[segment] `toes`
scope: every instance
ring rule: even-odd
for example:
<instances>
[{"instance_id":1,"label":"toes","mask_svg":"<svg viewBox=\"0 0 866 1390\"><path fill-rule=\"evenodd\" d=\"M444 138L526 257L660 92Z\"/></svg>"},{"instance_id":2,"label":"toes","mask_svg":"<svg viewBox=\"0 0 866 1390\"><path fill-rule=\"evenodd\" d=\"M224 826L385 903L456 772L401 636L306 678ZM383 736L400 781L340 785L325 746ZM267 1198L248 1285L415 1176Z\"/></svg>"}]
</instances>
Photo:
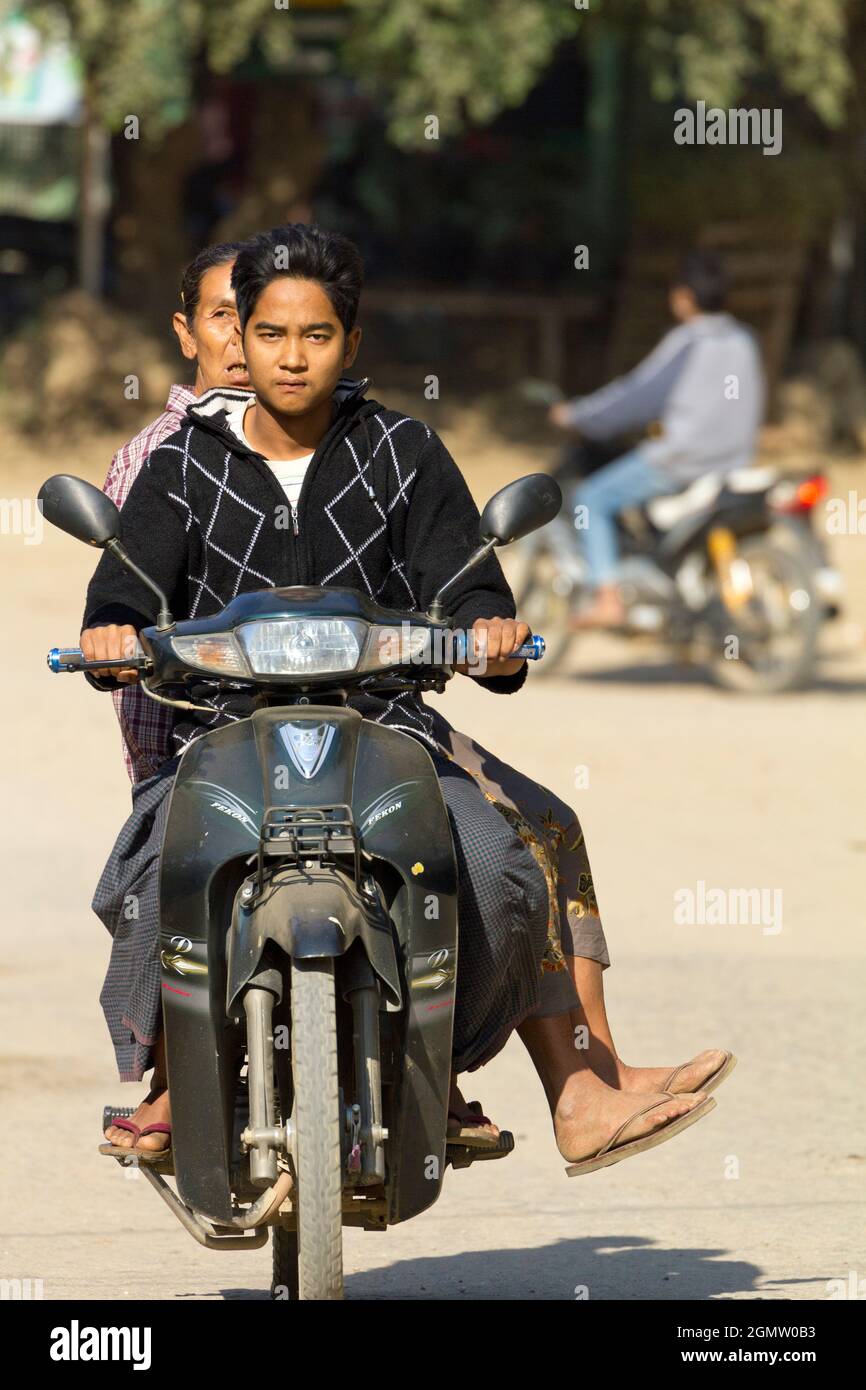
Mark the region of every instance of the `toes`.
<instances>
[{"instance_id":1,"label":"toes","mask_svg":"<svg viewBox=\"0 0 866 1390\"><path fill-rule=\"evenodd\" d=\"M700 1077L702 1081L707 1079L711 1075L723 1064L725 1053L719 1050L707 1050L694 1059L693 1069Z\"/></svg>"},{"instance_id":2,"label":"toes","mask_svg":"<svg viewBox=\"0 0 866 1390\"><path fill-rule=\"evenodd\" d=\"M105 1139L116 1147L131 1148L133 1141L133 1136L129 1131L111 1126L105 1133Z\"/></svg>"},{"instance_id":3,"label":"toes","mask_svg":"<svg viewBox=\"0 0 866 1390\"><path fill-rule=\"evenodd\" d=\"M683 1093L676 1097L676 1108L669 1112L671 1118L675 1118L681 1115L687 1114L703 1102L706 1098L705 1094L701 1092L695 1092L693 1093Z\"/></svg>"},{"instance_id":4,"label":"toes","mask_svg":"<svg viewBox=\"0 0 866 1390\"><path fill-rule=\"evenodd\" d=\"M649 1112L645 1118L649 1124L648 1133L690 1112L699 1101L689 1093L667 1102L661 1101L656 1109Z\"/></svg>"}]
</instances>

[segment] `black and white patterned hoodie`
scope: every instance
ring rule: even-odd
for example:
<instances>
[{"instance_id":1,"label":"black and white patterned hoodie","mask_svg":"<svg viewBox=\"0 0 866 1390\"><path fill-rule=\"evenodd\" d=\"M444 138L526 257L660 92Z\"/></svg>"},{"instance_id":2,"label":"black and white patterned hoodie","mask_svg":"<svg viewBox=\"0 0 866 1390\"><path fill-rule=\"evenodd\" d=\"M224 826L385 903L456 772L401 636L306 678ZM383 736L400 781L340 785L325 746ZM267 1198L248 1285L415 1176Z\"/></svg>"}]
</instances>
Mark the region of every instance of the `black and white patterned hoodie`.
<instances>
[{"instance_id":1,"label":"black and white patterned hoodie","mask_svg":"<svg viewBox=\"0 0 866 1390\"><path fill-rule=\"evenodd\" d=\"M181 428L149 455L122 509L122 540L130 556L165 591L176 620L214 615L240 592L304 584L355 588L386 607L406 611L426 611L438 588L460 568L479 543L479 514L463 477L441 440L426 424L365 398L366 382L343 377L335 393L332 422L306 469L293 527L287 520L287 497L263 456L240 441L227 422L227 412L252 396L244 390L214 388L191 404ZM103 554L88 588L83 627L127 622L139 629L156 621L156 605L152 593L110 554ZM469 629L478 617L515 617L515 604L497 558L492 553L450 592L448 604L455 626ZM446 723L418 697L379 698L365 694L349 700L364 716L412 733L441 750ZM243 698L214 696L215 715L186 718L175 727L174 742L178 750L198 734L248 713ZM496 693L512 693L524 685L526 663L515 676L483 679L478 682ZM90 680L100 689L116 688L113 679Z\"/></svg>"}]
</instances>

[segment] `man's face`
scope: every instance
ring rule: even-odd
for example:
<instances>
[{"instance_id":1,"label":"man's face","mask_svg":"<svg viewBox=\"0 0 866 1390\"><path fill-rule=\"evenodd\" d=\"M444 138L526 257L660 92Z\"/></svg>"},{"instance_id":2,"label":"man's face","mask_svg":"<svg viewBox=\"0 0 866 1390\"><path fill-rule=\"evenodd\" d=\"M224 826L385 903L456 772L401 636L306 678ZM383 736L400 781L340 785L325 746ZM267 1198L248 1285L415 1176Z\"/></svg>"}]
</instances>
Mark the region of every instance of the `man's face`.
<instances>
[{"instance_id":1,"label":"man's face","mask_svg":"<svg viewBox=\"0 0 866 1390\"><path fill-rule=\"evenodd\" d=\"M249 379L244 361L239 322L231 282L232 261L211 268L201 277L199 299L191 330L183 314L175 314L174 325L185 358L197 360L196 386L200 393L216 386L248 387Z\"/></svg>"},{"instance_id":2,"label":"man's face","mask_svg":"<svg viewBox=\"0 0 866 1390\"><path fill-rule=\"evenodd\" d=\"M679 322L687 322L698 314L700 310L692 290L685 286L674 285L671 289L669 295L669 305L672 316Z\"/></svg>"},{"instance_id":3,"label":"man's face","mask_svg":"<svg viewBox=\"0 0 866 1390\"><path fill-rule=\"evenodd\" d=\"M360 329L355 328L346 334L329 298L319 282L279 275L265 289L255 304L245 329L243 343L250 380L258 399L277 415L303 416L331 397L341 375L354 361L360 339Z\"/></svg>"}]
</instances>

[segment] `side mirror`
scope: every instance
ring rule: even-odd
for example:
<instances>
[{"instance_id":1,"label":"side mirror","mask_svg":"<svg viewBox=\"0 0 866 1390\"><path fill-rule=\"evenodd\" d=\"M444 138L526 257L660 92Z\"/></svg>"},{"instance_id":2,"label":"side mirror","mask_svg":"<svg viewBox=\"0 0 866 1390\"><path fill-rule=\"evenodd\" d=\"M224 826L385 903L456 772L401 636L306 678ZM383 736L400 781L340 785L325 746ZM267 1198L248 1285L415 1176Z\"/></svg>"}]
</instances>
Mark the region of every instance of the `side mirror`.
<instances>
[{"instance_id":1,"label":"side mirror","mask_svg":"<svg viewBox=\"0 0 866 1390\"><path fill-rule=\"evenodd\" d=\"M542 472L520 478L509 484L494 495L485 506L480 519L480 533L483 541L501 545L519 539L553 520L560 511L563 499L560 487L554 479Z\"/></svg>"},{"instance_id":2,"label":"side mirror","mask_svg":"<svg viewBox=\"0 0 866 1390\"><path fill-rule=\"evenodd\" d=\"M121 519L118 508L100 489L80 478L62 474L52 476L43 484L38 496L44 518L73 537L95 547L107 550L139 579L159 599L158 630L165 631L174 625L166 596L156 583L129 557L120 541Z\"/></svg>"},{"instance_id":3,"label":"side mirror","mask_svg":"<svg viewBox=\"0 0 866 1390\"><path fill-rule=\"evenodd\" d=\"M562 493L556 481L547 474L538 473L518 479L499 491L488 502L481 515L479 528L482 543L457 573L440 588L428 610L428 616L436 622L444 618L444 596L460 578L482 561L494 547L519 539L553 520L562 508Z\"/></svg>"},{"instance_id":4,"label":"side mirror","mask_svg":"<svg viewBox=\"0 0 866 1390\"><path fill-rule=\"evenodd\" d=\"M53 525L85 543L100 548L105 548L109 542L119 538L121 529L120 513L114 502L95 486L77 477L62 474L52 476L43 485L38 495L43 517Z\"/></svg>"}]
</instances>

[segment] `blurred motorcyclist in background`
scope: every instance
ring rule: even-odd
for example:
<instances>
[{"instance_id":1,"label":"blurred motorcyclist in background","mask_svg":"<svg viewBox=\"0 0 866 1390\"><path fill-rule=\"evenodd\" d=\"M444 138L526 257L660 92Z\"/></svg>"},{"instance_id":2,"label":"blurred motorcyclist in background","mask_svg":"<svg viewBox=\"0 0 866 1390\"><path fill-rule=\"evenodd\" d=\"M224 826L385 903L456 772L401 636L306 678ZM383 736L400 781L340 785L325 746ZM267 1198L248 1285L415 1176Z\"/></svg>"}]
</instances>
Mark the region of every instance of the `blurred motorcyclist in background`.
<instances>
[{"instance_id":1,"label":"blurred motorcyclist in background","mask_svg":"<svg viewBox=\"0 0 866 1390\"><path fill-rule=\"evenodd\" d=\"M592 599L573 621L580 627L617 626L624 622L625 610L615 582L618 555L616 516L624 509L640 505L659 495L679 491L706 472L731 472L750 465L765 406L765 380L759 351L751 330L724 310L728 289L727 274L718 256L709 250L693 250L684 258L669 290L669 310L678 323L634 370L592 394L551 406L550 420L560 428L575 431L592 444L602 443L660 421L660 431L581 481L569 498L588 568Z\"/></svg>"}]
</instances>

